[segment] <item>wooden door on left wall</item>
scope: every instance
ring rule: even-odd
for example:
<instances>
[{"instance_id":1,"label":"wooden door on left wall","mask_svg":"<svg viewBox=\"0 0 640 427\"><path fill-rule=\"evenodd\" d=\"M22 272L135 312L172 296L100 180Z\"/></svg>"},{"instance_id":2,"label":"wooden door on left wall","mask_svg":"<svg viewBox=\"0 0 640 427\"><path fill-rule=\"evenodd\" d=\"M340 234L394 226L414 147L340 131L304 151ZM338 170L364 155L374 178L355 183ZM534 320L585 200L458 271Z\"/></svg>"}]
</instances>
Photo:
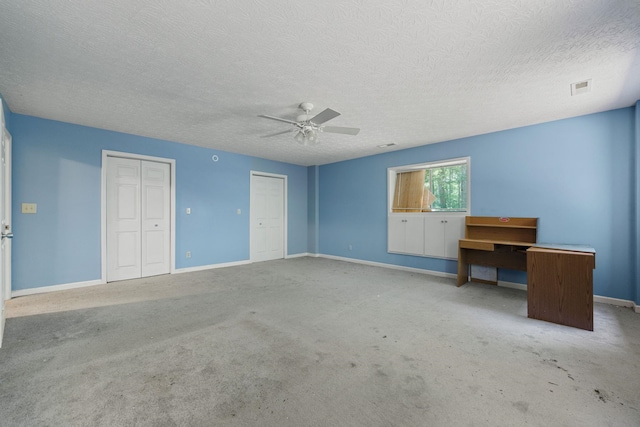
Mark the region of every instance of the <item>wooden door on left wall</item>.
<instances>
[{"instance_id":1,"label":"wooden door on left wall","mask_svg":"<svg viewBox=\"0 0 640 427\"><path fill-rule=\"evenodd\" d=\"M107 223L107 282L165 274L170 272L171 225L170 216L171 208L170 185L170 165L166 163L116 157L107 157Z\"/></svg>"}]
</instances>

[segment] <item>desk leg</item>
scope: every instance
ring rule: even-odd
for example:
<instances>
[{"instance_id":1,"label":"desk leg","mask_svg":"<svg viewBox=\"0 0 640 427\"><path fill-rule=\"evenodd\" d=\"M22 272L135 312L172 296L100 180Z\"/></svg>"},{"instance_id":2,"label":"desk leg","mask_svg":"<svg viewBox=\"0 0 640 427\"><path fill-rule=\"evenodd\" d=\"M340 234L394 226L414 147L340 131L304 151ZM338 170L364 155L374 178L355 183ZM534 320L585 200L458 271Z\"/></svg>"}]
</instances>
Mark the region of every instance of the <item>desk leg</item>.
<instances>
[{"instance_id":1,"label":"desk leg","mask_svg":"<svg viewBox=\"0 0 640 427\"><path fill-rule=\"evenodd\" d=\"M458 265L457 286L459 287L464 284L468 282L469 276L469 266L467 262L467 251L464 249L459 247L458 254Z\"/></svg>"}]
</instances>

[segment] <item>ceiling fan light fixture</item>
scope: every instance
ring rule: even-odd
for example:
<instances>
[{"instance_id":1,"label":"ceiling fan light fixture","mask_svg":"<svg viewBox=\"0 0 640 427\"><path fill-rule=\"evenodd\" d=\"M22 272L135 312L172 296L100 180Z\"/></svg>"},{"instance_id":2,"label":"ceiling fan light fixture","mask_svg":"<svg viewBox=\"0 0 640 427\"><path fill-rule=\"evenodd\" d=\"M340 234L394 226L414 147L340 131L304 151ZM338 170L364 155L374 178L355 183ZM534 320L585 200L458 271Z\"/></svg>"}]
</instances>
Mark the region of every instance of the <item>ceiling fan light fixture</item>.
<instances>
[{"instance_id":1,"label":"ceiling fan light fixture","mask_svg":"<svg viewBox=\"0 0 640 427\"><path fill-rule=\"evenodd\" d=\"M310 130L301 130L296 133L294 138L298 143L305 146L318 144L318 136L316 131Z\"/></svg>"}]
</instances>

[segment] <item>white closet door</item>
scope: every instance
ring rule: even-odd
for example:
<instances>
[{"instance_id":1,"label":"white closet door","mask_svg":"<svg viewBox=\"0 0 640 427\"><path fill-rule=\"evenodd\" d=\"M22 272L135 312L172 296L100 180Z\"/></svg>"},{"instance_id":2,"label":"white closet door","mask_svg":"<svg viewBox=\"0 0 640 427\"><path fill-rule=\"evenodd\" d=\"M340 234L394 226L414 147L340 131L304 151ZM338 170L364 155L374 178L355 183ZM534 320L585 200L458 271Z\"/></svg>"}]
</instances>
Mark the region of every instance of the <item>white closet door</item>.
<instances>
[{"instance_id":1,"label":"white closet door","mask_svg":"<svg viewBox=\"0 0 640 427\"><path fill-rule=\"evenodd\" d=\"M171 181L169 164L150 161L112 157L107 157L107 278L108 282L170 273L171 263L170 255L171 251Z\"/></svg>"},{"instance_id":2,"label":"white closet door","mask_svg":"<svg viewBox=\"0 0 640 427\"><path fill-rule=\"evenodd\" d=\"M284 258L284 179L275 177L253 175L251 185L252 196L251 201L251 215L252 225L251 234L252 238L251 247L251 261L256 262Z\"/></svg>"},{"instance_id":3,"label":"white closet door","mask_svg":"<svg viewBox=\"0 0 640 427\"><path fill-rule=\"evenodd\" d=\"M107 282L141 277L141 219L140 215L141 207L140 195L141 177L140 173L141 161L114 157L108 157L107 168Z\"/></svg>"},{"instance_id":4,"label":"white closet door","mask_svg":"<svg viewBox=\"0 0 640 427\"><path fill-rule=\"evenodd\" d=\"M170 273L170 164L142 161L142 277L164 274Z\"/></svg>"}]
</instances>

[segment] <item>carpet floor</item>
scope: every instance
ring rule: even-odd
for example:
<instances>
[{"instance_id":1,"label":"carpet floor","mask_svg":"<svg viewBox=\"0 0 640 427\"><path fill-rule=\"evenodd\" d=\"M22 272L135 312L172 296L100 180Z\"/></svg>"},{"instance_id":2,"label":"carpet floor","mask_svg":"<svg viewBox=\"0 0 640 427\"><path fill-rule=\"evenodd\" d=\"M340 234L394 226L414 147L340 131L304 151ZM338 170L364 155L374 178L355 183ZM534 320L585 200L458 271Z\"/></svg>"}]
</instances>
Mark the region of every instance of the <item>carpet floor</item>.
<instances>
[{"instance_id":1,"label":"carpet floor","mask_svg":"<svg viewBox=\"0 0 640 427\"><path fill-rule=\"evenodd\" d=\"M0 426L540 426L640 426L640 316L630 309L595 303L593 332L527 318L525 291L472 283L457 288L453 279L319 258L295 258L189 273L161 276L16 298L8 302L4 342L0 354Z\"/></svg>"}]
</instances>

